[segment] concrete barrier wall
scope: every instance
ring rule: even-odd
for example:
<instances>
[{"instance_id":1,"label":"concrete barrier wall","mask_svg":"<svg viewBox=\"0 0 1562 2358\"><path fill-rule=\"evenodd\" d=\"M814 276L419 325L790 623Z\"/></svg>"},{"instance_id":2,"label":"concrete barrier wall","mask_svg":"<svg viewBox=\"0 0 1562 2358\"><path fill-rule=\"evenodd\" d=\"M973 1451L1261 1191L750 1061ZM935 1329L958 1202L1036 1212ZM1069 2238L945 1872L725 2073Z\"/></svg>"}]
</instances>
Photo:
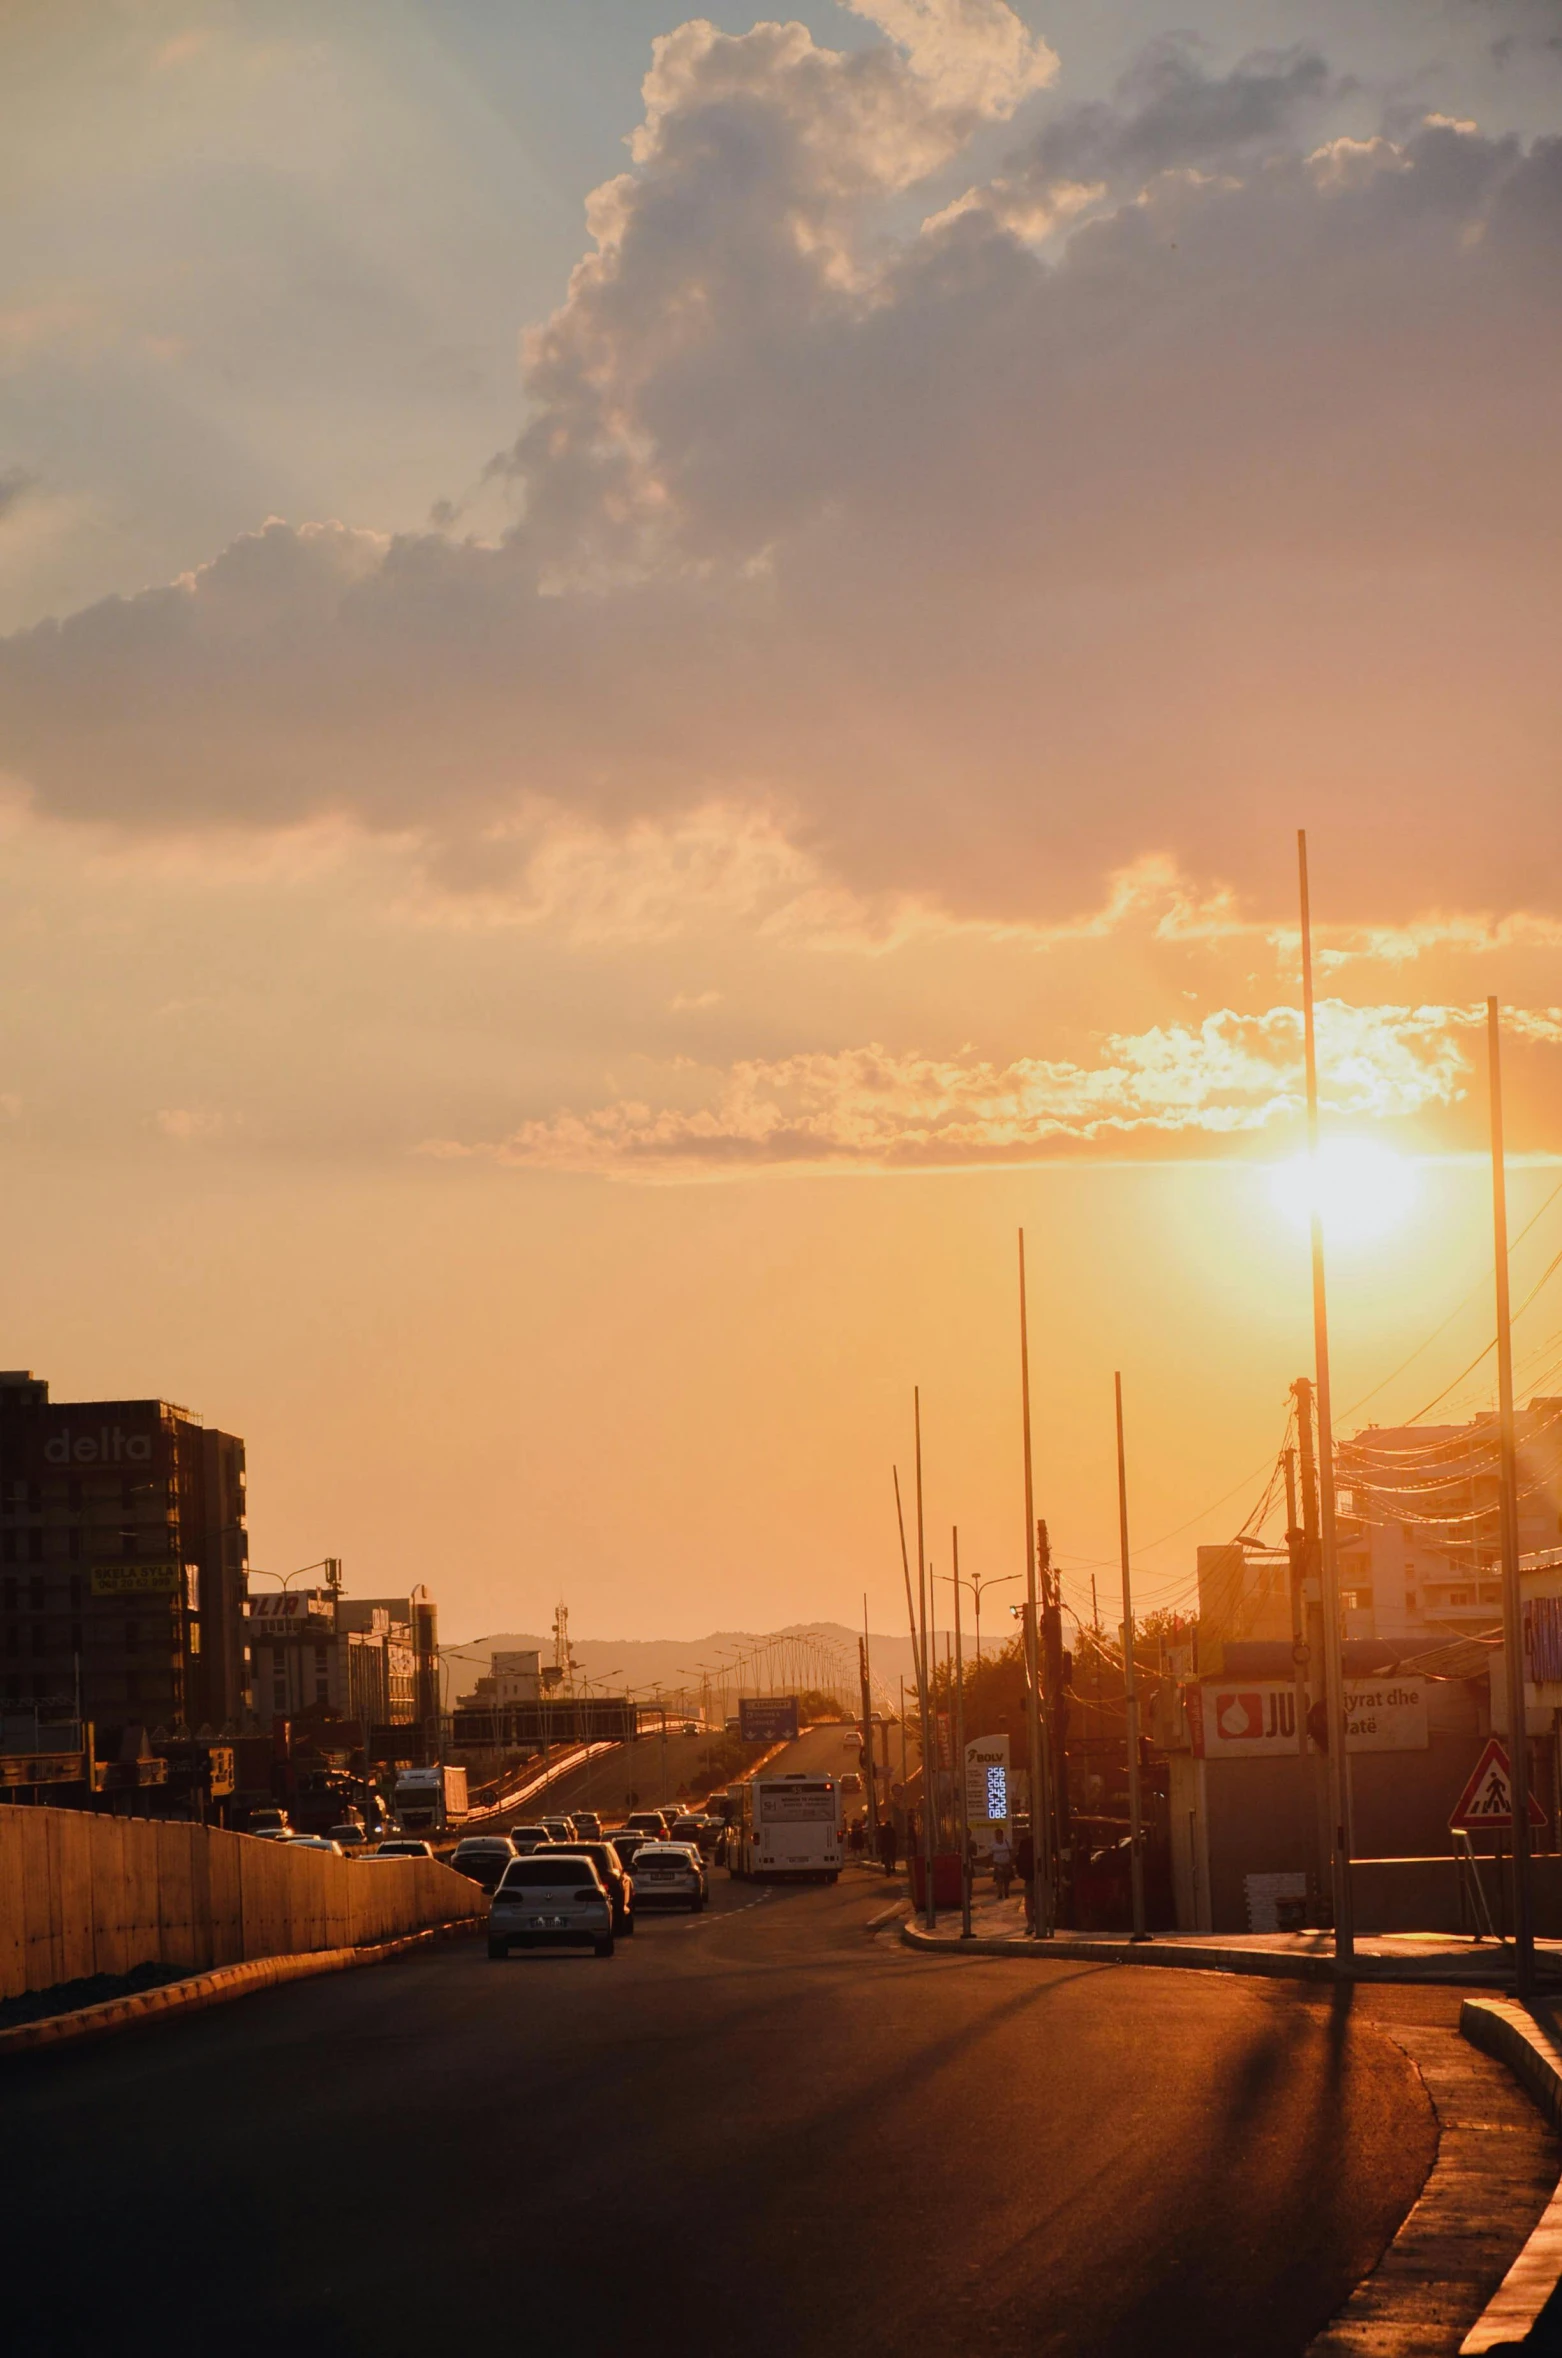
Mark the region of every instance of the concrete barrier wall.
<instances>
[{"instance_id":1,"label":"concrete barrier wall","mask_svg":"<svg viewBox=\"0 0 1562 2358\"><path fill-rule=\"evenodd\" d=\"M376 1943L447 1921L483 1916L487 1898L469 1881L433 1859L352 1860L183 1822L123 1819L81 1811L0 1806L0 1999L100 1973L122 1974L141 1963L155 1963L201 1971L254 1958Z\"/></svg>"}]
</instances>

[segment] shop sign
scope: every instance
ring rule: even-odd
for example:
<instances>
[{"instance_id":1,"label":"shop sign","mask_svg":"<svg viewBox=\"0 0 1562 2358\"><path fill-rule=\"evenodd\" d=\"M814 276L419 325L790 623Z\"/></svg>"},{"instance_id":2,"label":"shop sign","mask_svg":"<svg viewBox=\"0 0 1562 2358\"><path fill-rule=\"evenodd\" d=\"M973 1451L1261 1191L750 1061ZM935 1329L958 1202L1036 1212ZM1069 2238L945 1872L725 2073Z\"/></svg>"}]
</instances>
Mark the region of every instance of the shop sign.
<instances>
[{"instance_id":1,"label":"shop sign","mask_svg":"<svg viewBox=\"0 0 1562 2358\"><path fill-rule=\"evenodd\" d=\"M1298 1748L1296 1685L1280 1681L1212 1682L1196 1690L1185 1690L1188 1702L1202 1705L1189 1713L1195 1751L1210 1760L1296 1756ZM1425 1682L1418 1678L1390 1678L1346 1684L1348 1752L1425 1750L1429 1742Z\"/></svg>"}]
</instances>

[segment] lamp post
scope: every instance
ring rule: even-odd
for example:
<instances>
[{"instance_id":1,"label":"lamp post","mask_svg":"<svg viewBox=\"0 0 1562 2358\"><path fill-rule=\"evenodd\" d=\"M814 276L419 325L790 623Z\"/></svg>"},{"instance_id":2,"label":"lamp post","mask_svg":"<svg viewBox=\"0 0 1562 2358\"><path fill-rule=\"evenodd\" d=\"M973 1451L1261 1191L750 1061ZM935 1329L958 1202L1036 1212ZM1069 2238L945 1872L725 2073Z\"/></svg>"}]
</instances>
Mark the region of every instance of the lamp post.
<instances>
[{"instance_id":1,"label":"lamp post","mask_svg":"<svg viewBox=\"0 0 1562 2358\"><path fill-rule=\"evenodd\" d=\"M976 1659L979 1666L982 1659L981 1638L981 1596L990 1586L1010 1584L1025 1578L1023 1573L1000 1576L973 1573L963 1577L972 1592L975 1611L975 1643Z\"/></svg>"}]
</instances>

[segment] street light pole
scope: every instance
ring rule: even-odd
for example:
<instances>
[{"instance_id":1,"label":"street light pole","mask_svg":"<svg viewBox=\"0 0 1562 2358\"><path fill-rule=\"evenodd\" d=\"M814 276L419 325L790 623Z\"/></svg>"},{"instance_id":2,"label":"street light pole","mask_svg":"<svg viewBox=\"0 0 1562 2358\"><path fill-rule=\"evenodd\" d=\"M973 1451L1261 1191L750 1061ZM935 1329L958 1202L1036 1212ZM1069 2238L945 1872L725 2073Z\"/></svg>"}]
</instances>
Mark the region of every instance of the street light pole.
<instances>
[{"instance_id":1,"label":"street light pole","mask_svg":"<svg viewBox=\"0 0 1562 2358\"><path fill-rule=\"evenodd\" d=\"M962 1909L962 1938L972 1938L972 1903L970 1857L969 1803L966 1768L961 1599L958 1528L952 1527L952 1571L954 1603L955 1685L955 1771L958 1799L957 1821L960 1849Z\"/></svg>"},{"instance_id":2,"label":"street light pole","mask_svg":"<svg viewBox=\"0 0 1562 2358\"><path fill-rule=\"evenodd\" d=\"M1130 1864L1133 1940L1147 1940L1142 1846L1142 1813L1139 1747L1139 1717L1130 1559L1123 1404L1121 1373L1114 1373L1123 1626L1123 1652L1125 1683L1127 1766L1130 1821Z\"/></svg>"},{"instance_id":3,"label":"street light pole","mask_svg":"<svg viewBox=\"0 0 1562 2358\"><path fill-rule=\"evenodd\" d=\"M1053 1920L1053 1867L1050 1836L1050 1819L1041 1726L1041 1633L1038 1601L1036 1532L1035 1528L1024 1229L1019 1230L1019 1295L1024 1498L1026 1522L1026 1596L1027 1724L1033 1880L1032 1937L1050 1936Z\"/></svg>"},{"instance_id":4,"label":"street light pole","mask_svg":"<svg viewBox=\"0 0 1562 2358\"><path fill-rule=\"evenodd\" d=\"M919 1564L920 1651L921 1673L921 1742L923 1785L924 1923L929 1932L935 1928L934 1864L935 1852L934 1817L934 1767L931 1716L931 1664L928 1648L927 1570L924 1540L923 1484L919 1386L914 1388L915 1500Z\"/></svg>"},{"instance_id":5,"label":"street light pole","mask_svg":"<svg viewBox=\"0 0 1562 2358\"><path fill-rule=\"evenodd\" d=\"M1298 837L1307 1134L1311 1176L1310 1234L1319 1461L1321 1582L1324 1625L1333 1906L1336 1966L1353 1967L1354 1933L1346 1791L1347 1712L1345 1707L1325 1263L1319 1158L1319 1113L1308 863L1305 830Z\"/></svg>"},{"instance_id":6,"label":"street light pole","mask_svg":"<svg viewBox=\"0 0 1562 2358\"><path fill-rule=\"evenodd\" d=\"M1516 1993L1523 1999L1532 1995L1535 1987L1534 1923L1530 1849L1528 1757L1518 1525L1516 1418L1514 1397L1498 1000L1487 998L1487 1033L1496 1289L1496 1325L1500 1434L1500 1532L1506 1684L1508 1704L1512 1827L1512 1867Z\"/></svg>"}]
</instances>

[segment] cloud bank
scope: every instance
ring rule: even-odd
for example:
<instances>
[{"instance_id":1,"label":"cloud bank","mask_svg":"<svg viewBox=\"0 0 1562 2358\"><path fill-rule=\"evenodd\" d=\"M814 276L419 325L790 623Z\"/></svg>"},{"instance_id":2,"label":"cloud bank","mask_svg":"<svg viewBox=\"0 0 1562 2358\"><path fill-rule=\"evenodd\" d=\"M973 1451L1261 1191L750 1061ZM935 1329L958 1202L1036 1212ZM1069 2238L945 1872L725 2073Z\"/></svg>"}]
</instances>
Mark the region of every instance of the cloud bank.
<instances>
[{"instance_id":1,"label":"cloud bank","mask_svg":"<svg viewBox=\"0 0 1562 2358\"><path fill-rule=\"evenodd\" d=\"M629 170L591 198L591 243L560 310L527 343L528 422L498 462L522 510L500 543L271 521L183 580L32 628L0 646L0 760L50 814L138 828L292 824L326 813L426 836L471 884L502 876L517 812L606 827L669 822L717 802L759 814L850 889L919 895L966 915L1060 914L1147 852L1258 891L1288 893L1288 830L1301 818L1342 846L1347 914L1398 919L1450 894L1557 906L1562 677L1554 655L1562 499L1552 393L1562 364L1562 140L1521 145L1440 120L1389 136L1330 133L1344 85L1312 51L1253 57L1217 74L1186 44L1157 44L1107 104L1068 108L1049 95L1055 60L1000 0L861 0L884 40L836 52L789 24L730 37L696 21L657 43ZM948 180L972 137L1026 110L999 172L908 221L907 193Z\"/></svg>"},{"instance_id":2,"label":"cloud bank","mask_svg":"<svg viewBox=\"0 0 1562 2358\"><path fill-rule=\"evenodd\" d=\"M1135 1145L1200 1135L1210 1139L1257 1133L1298 1114L1305 1102L1300 1014L1279 1006L1254 1017L1223 1009L1197 1023L1104 1038L1095 1064L1027 1057L999 1066L972 1053L941 1059L870 1046L739 1062L718 1075L674 1074L672 1091L696 1102L654 1104L627 1098L593 1110L528 1121L506 1139L484 1144L432 1139L422 1151L447 1158L479 1155L515 1164L632 1178L730 1176L761 1168L906 1170L1030 1162L1070 1145ZM1483 1009L1447 1007L1353 1007L1330 1000L1319 1007L1320 1095L1328 1113L1348 1119L1403 1118L1450 1106L1462 1096L1471 1070L1463 1037L1484 1023ZM1521 1040L1562 1044L1562 1009L1515 1011L1508 1026Z\"/></svg>"}]
</instances>

